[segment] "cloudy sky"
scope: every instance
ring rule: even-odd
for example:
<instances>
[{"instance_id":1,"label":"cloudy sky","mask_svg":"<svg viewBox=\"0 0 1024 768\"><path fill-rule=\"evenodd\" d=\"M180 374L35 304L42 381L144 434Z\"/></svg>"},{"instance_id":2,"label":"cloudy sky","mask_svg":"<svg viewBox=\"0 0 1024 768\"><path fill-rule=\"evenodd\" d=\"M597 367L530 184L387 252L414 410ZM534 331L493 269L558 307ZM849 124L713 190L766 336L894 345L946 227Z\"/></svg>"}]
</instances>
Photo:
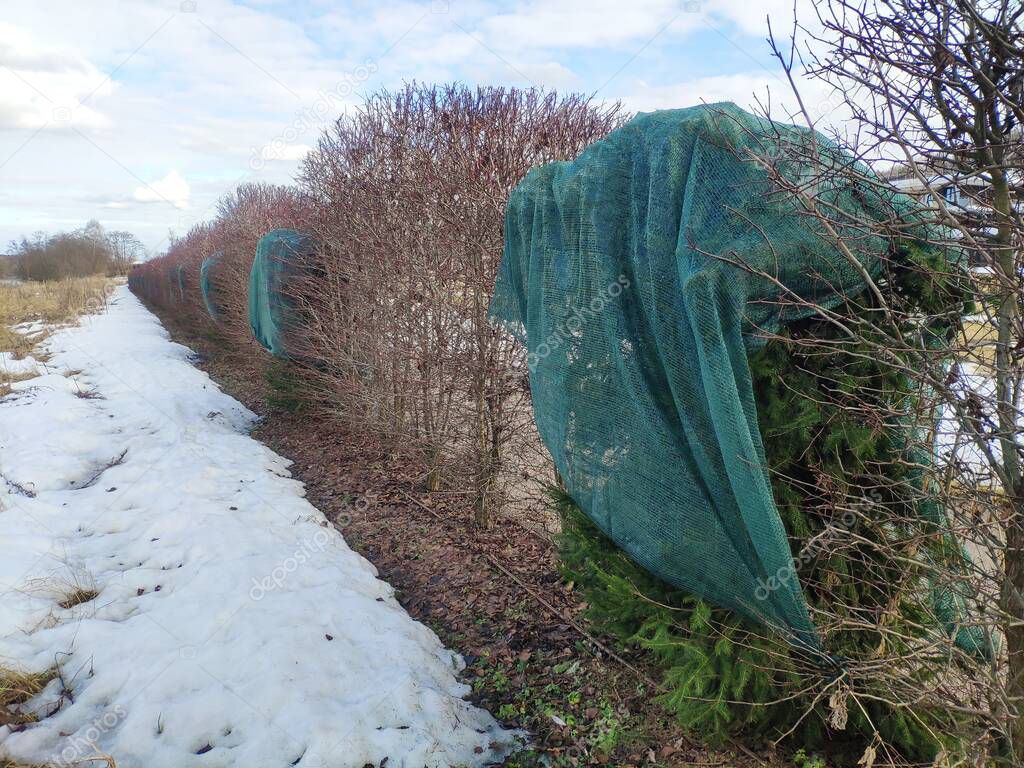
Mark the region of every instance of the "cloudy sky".
<instances>
[{"instance_id":1,"label":"cloudy sky","mask_svg":"<svg viewBox=\"0 0 1024 768\"><path fill-rule=\"evenodd\" d=\"M788 92L765 41L769 13L776 29L789 30L793 0L569 0L377 2L350 0L38 0L28 3L6 3L0 26L0 253L9 240L39 230L73 229L96 217L108 228L133 230L154 253L165 247L169 230L181 234L195 222L209 217L219 196L243 180L288 181L325 123L375 89L410 80L545 87L594 93L598 99L621 100L630 110L648 110L724 100L748 105L769 86L777 100Z\"/></svg>"}]
</instances>

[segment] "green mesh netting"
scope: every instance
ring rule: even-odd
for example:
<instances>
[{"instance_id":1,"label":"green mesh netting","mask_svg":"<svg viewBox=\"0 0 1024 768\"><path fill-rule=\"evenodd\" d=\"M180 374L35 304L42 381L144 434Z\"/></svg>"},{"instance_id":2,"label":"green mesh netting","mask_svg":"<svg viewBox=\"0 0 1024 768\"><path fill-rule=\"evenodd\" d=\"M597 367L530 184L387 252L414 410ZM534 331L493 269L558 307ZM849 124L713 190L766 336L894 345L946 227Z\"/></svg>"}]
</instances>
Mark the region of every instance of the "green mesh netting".
<instances>
[{"instance_id":1,"label":"green mesh netting","mask_svg":"<svg viewBox=\"0 0 1024 768\"><path fill-rule=\"evenodd\" d=\"M770 578L790 571L791 551L773 500L756 414L747 354L764 342L757 330L775 331L812 311L780 300L780 284L816 305L835 306L865 286L861 274L833 249L792 197L781 195L751 156L770 157L781 141L811 143L835 163L846 161L825 139L794 127L772 126L729 103L640 115L569 162L557 162L532 170L510 197L506 214L505 251L490 314L526 344L536 423L570 494L595 523L639 564L669 582L782 632L792 643L817 650L820 645L797 578ZM891 216L894 207L910 206L908 198L881 197L871 185L837 187L819 182L816 194L823 209L835 211L832 225L855 246L857 258L873 273L889 246L881 238L864 236L852 222Z\"/></svg>"},{"instance_id":2,"label":"green mesh netting","mask_svg":"<svg viewBox=\"0 0 1024 768\"><path fill-rule=\"evenodd\" d=\"M201 263L199 275L200 289L204 305L211 319L215 321L219 319L220 311L214 298L214 289L211 279L211 273L218 265L222 257L222 253L218 251L204 259Z\"/></svg>"},{"instance_id":3,"label":"green mesh netting","mask_svg":"<svg viewBox=\"0 0 1024 768\"><path fill-rule=\"evenodd\" d=\"M286 339L288 330L294 321L291 306L284 294L286 279L296 268L297 263L311 250L311 238L290 229L274 229L260 238L250 273L248 299L248 310L250 326L257 341L276 357L287 358Z\"/></svg>"}]
</instances>

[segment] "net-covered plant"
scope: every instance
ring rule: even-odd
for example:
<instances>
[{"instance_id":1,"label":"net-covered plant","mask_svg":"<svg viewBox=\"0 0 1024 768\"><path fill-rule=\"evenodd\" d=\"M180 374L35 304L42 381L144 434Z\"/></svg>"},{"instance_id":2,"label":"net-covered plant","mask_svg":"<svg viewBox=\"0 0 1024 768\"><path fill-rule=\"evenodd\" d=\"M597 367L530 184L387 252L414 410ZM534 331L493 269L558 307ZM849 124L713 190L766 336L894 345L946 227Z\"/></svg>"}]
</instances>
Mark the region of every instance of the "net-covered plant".
<instances>
[{"instance_id":1,"label":"net-covered plant","mask_svg":"<svg viewBox=\"0 0 1024 768\"><path fill-rule=\"evenodd\" d=\"M887 259L875 284L902 307L898 320L876 313L870 294L857 296L838 312L844 322L815 317L792 326L749 356L759 422L775 501L789 538L794 559L792 571L768 576L762 588L774 589L776 580L798 577L821 633L823 646L838 664L830 668L781 640L768 630L657 579L630 561L560 490L552 491L564 525L560 543L565 577L579 585L594 624L624 642L650 651L664 671L662 702L686 729L718 742L737 733L817 748L829 745L838 761L861 758L866 749L891 750L890 756L929 762L947 745L947 733L967 733L962 718L934 704L930 695L948 683L948 660L961 654L943 632L944 617L935 615L935 563L957 568L963 555L946 531L922 478L921 448L930 438L918 427L935 421L925 392L911 386L902 362L880 356L864 340L873 333L898 335L924 355L941 353L942 342L966 307L958 275L942 252L908 245ZM857 323L857 335L843 330Z\"/></svg>"},{"instance_id":2,"label":"net-covered plant","mask_svg":"<svg viewBox=\"0 0 1024 768\"><path fill-rule=\"evenodd\" d=\"M129 287L165 317L172 318L190 328L203 329L219 341L222 356L240 361L250 360L259 353L250 328L248 313L248 278L259 238L273 228L298 226L306 216L301 196L294 186L247 181L220 198L216 218L195 224L183 237L173 237L165 253L136 266L129 276ZM206 276L210 288L216 296L217 319L213 320L203 300L201 269L204 260L216 253L218 257Z\"/></svg>"}]
</instances>

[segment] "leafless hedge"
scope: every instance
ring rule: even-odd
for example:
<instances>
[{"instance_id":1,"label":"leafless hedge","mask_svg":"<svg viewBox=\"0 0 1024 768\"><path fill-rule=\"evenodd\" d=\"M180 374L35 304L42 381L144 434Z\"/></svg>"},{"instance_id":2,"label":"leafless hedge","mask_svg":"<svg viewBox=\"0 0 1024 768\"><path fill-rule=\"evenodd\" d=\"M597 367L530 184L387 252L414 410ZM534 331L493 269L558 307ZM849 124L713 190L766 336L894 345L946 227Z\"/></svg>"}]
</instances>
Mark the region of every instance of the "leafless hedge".
<instances>
[{"instance_id":1,"label":"leafless hedge","mask_svg":"<svg viewBox=\"0 0 1024 768\"><path fill-rule=\"evenodd\" d=\"M134 280L151 301L196 327L216 328L233 354L257 355L247 318L247 281L257 241L270 228L289 226L313 235L319 250L293 270L286 297L303 319L287 341L307 397L320 414L372 433L422 466L424 487L467 494L480 524L513 497L518 508L541 490L537 478L550 479L550 466L532 424L523 349L485 318L503 249L503 219L507 195L533 165L571 157L624 121L618 105L598 106L585 97L532 90L410 84L398 91L377 93L355 114L338 120L304 162L296 188L249 183L221 200L215 220L199 225L172 245L167 254L138 270ZM216 325L207 316L198 290L201 261L217 250L224 254L212 278L223 312ZM180 292L176 279L177 266L183 266L187 291Z\"/></svg>"},{"instance_id":2,"label":"leafless hedge","mask_svg":"<svg viewBox=\"0 0 1024 768\"><path fill-rule=\"evenodd\" d=\"M243 356L260 354L250 331L247 306L247 294L249 274L258 240L268 230L279 227L302 227L303 211L300 193L294 187L259 183L247 183L221 198L215 219L195 225L184 237L173 240L166 254L142 265L133 272L132 281L143 295L175 319L192 327L216 333L222 341L224 354ZM200 266L206 258L219 251L222 255L211 277L221 311L215 322L206 311L200 290ZM179 266L182 271L183 290L178 275Z\"/></svg>"},{"instance_id":3,"label":"leafless hedge","mask_svg":"<svg viewBox=\"0 0 1024 768\"><path fill-rule=\"evenodd\" d=\"M299 357L325 363L310 369L319 401L338 418L383 436L397 449L413 449L423 461L425 485L434 490L442 486L470 493L479 523L508 499L511 478L547 470L530 419L528 384L522 349L487 321L486 315L503 249L503 217L508 194L533 165L573 157L622 121L618 107L598 108L584 97L502 88L430 87L412 84L399 91L377 93L354 117L338 121L304 163L299 184L314 201L309 227L323 247L316 264L293 287L293 298L308 319Z\"/></svg>"}]
</instances>

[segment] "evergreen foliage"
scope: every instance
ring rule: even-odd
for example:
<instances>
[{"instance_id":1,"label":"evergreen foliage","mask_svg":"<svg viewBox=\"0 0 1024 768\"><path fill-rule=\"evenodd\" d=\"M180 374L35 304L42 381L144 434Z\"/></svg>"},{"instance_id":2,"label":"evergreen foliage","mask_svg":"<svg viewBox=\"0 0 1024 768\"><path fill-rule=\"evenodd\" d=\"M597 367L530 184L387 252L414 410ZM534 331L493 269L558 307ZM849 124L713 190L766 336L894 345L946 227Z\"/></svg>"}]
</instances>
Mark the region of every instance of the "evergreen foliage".
<instances>
[{"instance_id":1,"label":"evergreen foliage","mask_svg":"<svg viewBox=\"0 0 1024 768\"><path fill-rule=\"evenodd\" d=\"M267 402L271 409L291 414L295 414L304 408L306 403L301 384L302 379L298 367L291 360L272 358L268 364L264 373L264 380L268 387Z\"/></svg>"},{"instance_id":2,"label":"evergreen foliage","mask_svg":"<svg viewBox=\"0 0 1024 768\"><path fill-rule=\"evenodd\" d=\"M814 318L790 328L786 339L773 340L749 356L757 409L776 504L788 534L801 583L811 607L862 619L856 628L822 628L824 646L831 654L848 659L874 659L899 651L877 625L897 628L908 637L920 636L935 624L927 575L905 563L923 547L936 562L961 556L939 530L940 517L923 514L920 472L907 458L907 425L890 423L892 414L914 402L905 376L865 345L844 345L835 325ZM766 630L656 578L633 563L559 490L551 491L564 525L560 541L564 577L580 586L595 626L624 642L650 651L664 670L662 701L683 727L716 743L735 733L775 739L788 732L793 742L813 748L832 746L835 760L860 757L875 725L883 739L909 759L931 761L954 725L930 710L893 707L871 698L850 704L845 729L829 728L829 699L815 701L814 695L829 678L808 676L809 660ZM902 332L924 348L949 333L956 315L965 310L963 292L943 255L909 246L888 263L877 283L901 305ZM847 311L861 319L873 317L867 296ZM932 672L923 664L915 673L924 682ZM842 535L856 525L856 538ZM871 325L859 335L870 339Z\"/></svg>"}]
</instances>

